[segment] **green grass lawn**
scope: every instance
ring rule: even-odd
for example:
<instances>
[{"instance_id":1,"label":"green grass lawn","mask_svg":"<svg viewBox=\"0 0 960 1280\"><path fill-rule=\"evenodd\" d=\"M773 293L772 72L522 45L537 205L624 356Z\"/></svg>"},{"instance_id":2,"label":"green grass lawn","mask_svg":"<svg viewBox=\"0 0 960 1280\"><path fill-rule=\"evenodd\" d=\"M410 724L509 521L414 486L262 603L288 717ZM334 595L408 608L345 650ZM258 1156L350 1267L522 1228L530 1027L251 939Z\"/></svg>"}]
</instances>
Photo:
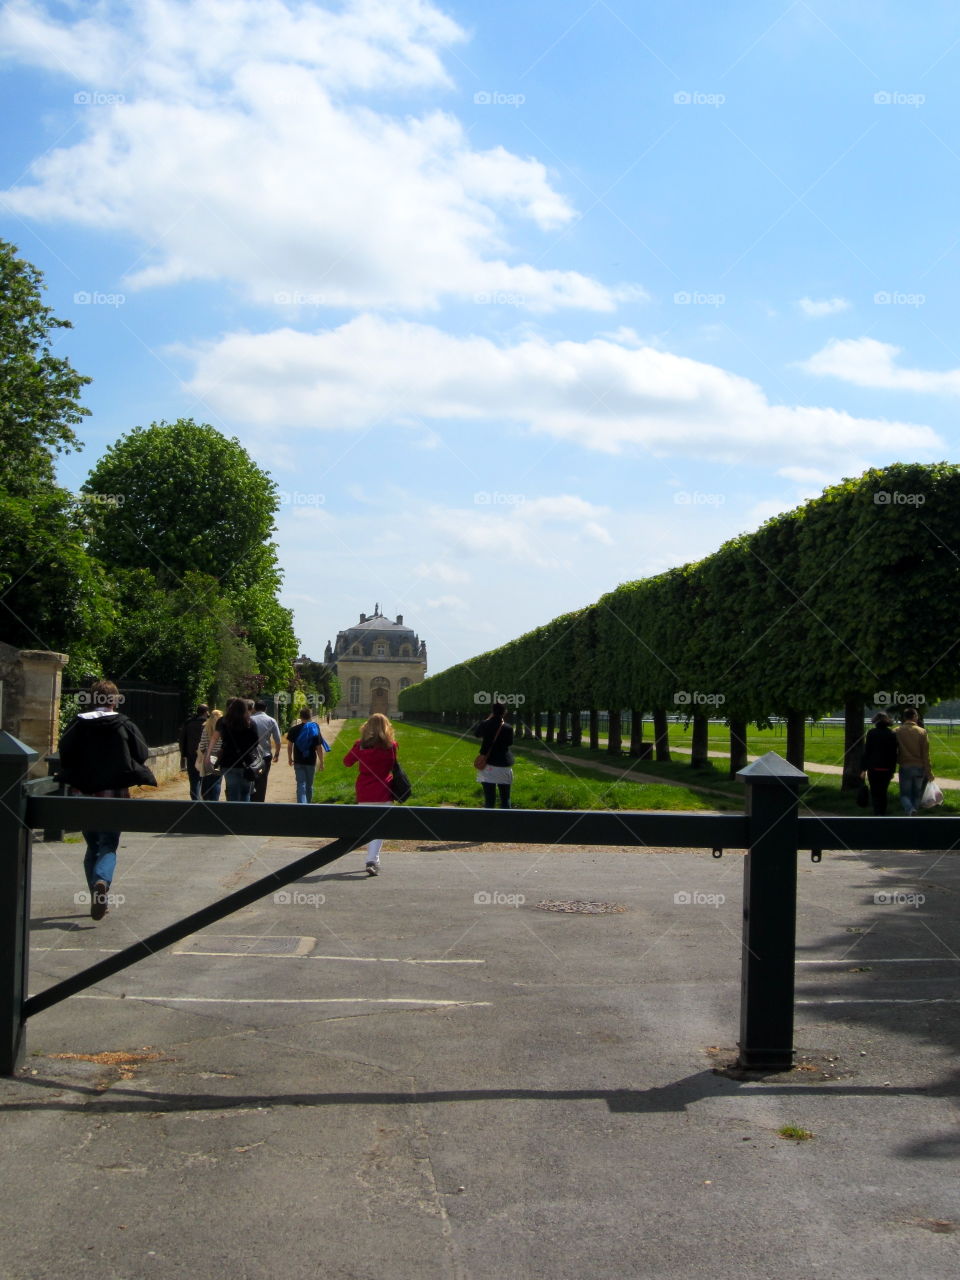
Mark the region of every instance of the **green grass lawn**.
<instances>
[{"instance_id":1,"label":"green grass lawn","mask_svg":"<svg viewBox=\"0 0 960 1280\"><path fill-rule=\"evenodd\" d=\"M843 730L841 726L817 725L808 728L805 743L805 757L807 763L841 766L843 757ZM938 777L960 780L960 728L952 734L935 728L928 728L931 756L934 772ZM785 726L778 726L768 730L749 729L747 741L749 754L760 756L771 750L785 757L786 749L786 737ZM708 750L729 754L729 732L725 726L710 724ZM671 747L690 748L692 728L688 725L670 723L669 736ZM652 723L644 721L644 738L649 742L653 736ZM601 744L606 742L605 736L601 736Z\"/></svg>"},{"instance_id":2,"label":"green grass lawn","mask_svg":"<svg viewBox=\"0 0 960 1280\"><path fill-rule=\"evenodd\" d=\"M805 743L805 755L807 762L840 766L843 759L843 729L839 726L808 726ZM960 780L960 731L951 735L934 727L928 729L931 758L937 776ZM786 744L785 727L781 726L768 730L751 729L748 734L748 752L759 756L772 749L785 756ZM729 733L724 726L710 725L709 750L727 753L729 749ZM670 745L690 747L691 729L682 725L670 724ZM652 725L648 732L645 724L645 737L652 737Z\"/></svg>"},{"instance_id":3,"label":"green grass lawn","mask_svg":"<svg viewBox=\"0 0 960 1280\"><path fill-rule=\"evenodd\" d=\"M717 809L743 811L745 784L728 777L726 760L718 759L705 767L695 769L679 755L669 764L611 756L604 747L593 753L588 747L548 747L542 742L527 740L513 744L518 761L512 798L517 807L560 808ZM446 749L436 744L430 749L437 755L437 768L451 772L451 784L463 798L434 799L430 783L433 766L427 761L421 800L421 785L414 783L417 804L450 803L478 806L483 801L469 764L475 751L475 741L405 723L398 727L401 755L408 772L412 771L404 744L407 734L424 734L447 741ZM801 811L869 816L870 811L857 808L853 793L840 791L840 775L810 774L810 786L802 792ZM590 765L611 765L645 775L681 783L681 787L623 781L592 769ZM960 815L960 792L946 792L944 802L934 813ZM338 744L343 743L341 758L359 728L359 720L340 733ZM895 781L890 790L889 813L899 813L898 791ZM778 747L771 734L752 753L759 754ZM353 799L352 779L343 795L322 797L328 800ZM542 752L550 752L553 759L545 759Z\"/></svg>"},{"instance_id":4,"label":"green grass lawn","mask_svg":"<svg viewBox=\"0 0 960 1280\"><path fill-rule=\"evenodd\" d=\"M586 747L546 748L544 744L520 744L516 749L520 751L552 750L562 758L576 760L579 767L588 767L590 763L632 765L636 772L684 783L689 787L719 792L727 799L725 804L719 796L710 798L714 807L743 809L745 784L729 778L726 763L721 759L695 770L681 755L669 763L660 763L652 760L632 761L624 757L614 758L603 748L595 752ZM811 784L802 794L802 810L812 810L820 812L860 814L864 812L855 805L854 796L840 792L840 776L811 775Z\"/></svg>"},{"instance_id":5,"label":"green grass lawn","mask_svg":"<svg viewBox=\"0 0 960 1280\"><path fill-rule=\"evenodd\" d=\"M515 807L535 809L670 810L743 810L743 787L736 783L724 796L709 796L688 787L624 780L590 769L590 761L569 759L545 760L535 757L518 744L511 801ZM454 735L401 722L395 725L400 759L413 784L412 804L431 806L450 804L466 807L482 807L483 796L471 764L479 746L475 738L459 739ZM315 780L314 801L324 803L354 803L356 768L345 768L341 761L359 734L362 720L346 721ZM632 762L622 760L625 769Z\"/></svg>"}]
</instances>

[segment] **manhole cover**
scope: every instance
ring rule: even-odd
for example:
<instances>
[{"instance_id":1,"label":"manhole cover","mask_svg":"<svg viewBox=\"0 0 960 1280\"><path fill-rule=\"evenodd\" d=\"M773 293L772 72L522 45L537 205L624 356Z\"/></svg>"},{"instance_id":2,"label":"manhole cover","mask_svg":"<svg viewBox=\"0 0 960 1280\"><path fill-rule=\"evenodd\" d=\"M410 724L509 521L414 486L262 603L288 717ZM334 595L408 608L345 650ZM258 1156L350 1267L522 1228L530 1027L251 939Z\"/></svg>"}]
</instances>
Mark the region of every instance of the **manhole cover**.
<instances>
[{"instance_id":1,"label":"manhole cover","mask_svg":"<svg viewBox=\"0 0 960 1280\"><path fill-rule=\"evenodd\" d=\"M195 954L229 956L241 956L250 955L271 957L308 955L316 944L316 938L303 936L217 935L201 935L190 939L174 950L174 954Z\"/></svg>"},{"instance_id":2,"label":"manhole cover","mask_svg":"<svg viewBox=\"0 0 960 1280\"><path fill-rule=\"evenodd\" d=\"M537 909L554 912L586 914L594 915L599 914L622 913L627 911L627 906L620 904L600 901L574 900L546 900L536 904Z\"/></svg>"}]
</instances>

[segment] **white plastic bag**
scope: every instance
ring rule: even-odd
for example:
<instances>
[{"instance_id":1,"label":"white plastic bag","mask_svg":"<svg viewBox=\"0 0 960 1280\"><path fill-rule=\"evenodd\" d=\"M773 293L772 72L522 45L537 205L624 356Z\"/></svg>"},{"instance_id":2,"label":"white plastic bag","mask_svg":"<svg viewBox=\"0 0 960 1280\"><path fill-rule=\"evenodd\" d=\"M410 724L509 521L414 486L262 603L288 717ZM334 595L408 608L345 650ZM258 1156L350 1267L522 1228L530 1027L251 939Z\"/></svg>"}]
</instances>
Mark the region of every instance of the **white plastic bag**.
<instances>
[{"instance_id":1,"label":"white plastic bag","mask_svg":"<svg viewBox=\"0 0 960 1280\"><path fill-rule=\"evenodd\" d=\"M922 808L929 809L942 804L943 800L943 794L941 790L934 781L927 782L920 803Z\"/></svg>"}]
</instances>

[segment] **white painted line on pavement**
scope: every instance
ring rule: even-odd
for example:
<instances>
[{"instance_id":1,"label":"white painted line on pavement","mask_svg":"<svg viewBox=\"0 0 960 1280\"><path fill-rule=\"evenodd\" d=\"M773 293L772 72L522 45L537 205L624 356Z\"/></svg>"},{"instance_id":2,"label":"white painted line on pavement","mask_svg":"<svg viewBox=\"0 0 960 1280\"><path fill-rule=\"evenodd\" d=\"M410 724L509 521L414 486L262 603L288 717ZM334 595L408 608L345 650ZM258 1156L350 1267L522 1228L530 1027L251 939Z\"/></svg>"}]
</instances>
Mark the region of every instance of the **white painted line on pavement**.
<instances>
[{"instance_id":1,"label":"white painted line on pavement","mask_svg":"<svg viewBox=\"0 0 960 1280\"><path fill-rule=\"evenodd\" d=\"M338 955L313 955L307 958L314 960L330 960L409 964L422 965L466 964L486 964L485 959L419 959L387 957L350 956Z\"/></svg>"},{"instance_id":2,"label":"white painted line on pavement","mask_svg":"<svg viewBox=\"0 0 960 1280\"><path fill-rule=\"evenodd\" d=\"M119 952L120 948L99 948L77 947L31 947L30 952L79 952L88 951L92 953L115 954Z\"/></svg>"},{"instance_id":3,"label":"white painted line on pavement","mask_svg":"<svg viewBox=\"0 0 960 1280\"><path fill-rule=\"evenodd\" d=\"M413 965L482 965L487 962L483 959L417 959L407 958L333 955L283 955L275 953L260 953L225 951L219 952L175 951L170 954L181 956L208 957L214 956L260 959L308 959L312 961L339 961L406 964ZM38 953L69 952L85 952L104 954L117 954L121 948L57 947L31 947L29 951Z\"/></svg>"},{"instance_id":4,"label":"white painted line on pavement","mask_svg":"<svg viewBox=\"0 0 960 1280\"><path fill-rule=\"evenodd\" d=\"M960 1003L960 998L824 998L820 999L798 999L795 1004L808 1006L862 1004L945 1004Z\"/></svg>"},{"instance_id":5,"label":"white painted line on pavement","mask_svg":"<svg viewBox=\"0 0 960 1280\"><path fill-rule=\"evenodd\" d=\"M944 957L939 957L870 958L858 957L865 964L873 964L928 963L960 963L960 957ZM851 956L843 960L824 960L818 959L796 960L797 965L849 965L856 962L856 958Z\"/></svg>"},{"instance_id":6,"label":"white painted line on pavement","mask_svg":"<svg viewBox=\"0 0 960 1280\"><path fill-rule=\"evenodd\" d=\"M408 998L378 998L356 997L332 998L264 998L139 995L92 995L78 994L75 999L120 1001L133 1000L152 1002L258 1004L296 1005L313 1004L363 1004L386 1005L412 1005L436 1007L490 1007L493 1002L479 1001L439 1000Z\"/></svg>"}]
</instances>

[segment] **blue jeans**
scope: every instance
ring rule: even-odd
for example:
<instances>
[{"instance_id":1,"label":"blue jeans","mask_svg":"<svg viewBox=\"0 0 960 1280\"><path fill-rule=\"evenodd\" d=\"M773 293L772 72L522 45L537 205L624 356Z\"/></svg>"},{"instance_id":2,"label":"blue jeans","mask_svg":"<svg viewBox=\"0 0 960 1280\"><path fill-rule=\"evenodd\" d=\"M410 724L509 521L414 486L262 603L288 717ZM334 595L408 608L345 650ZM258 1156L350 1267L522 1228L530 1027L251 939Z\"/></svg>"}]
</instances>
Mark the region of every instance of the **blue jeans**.
<instances>
[{"instance_id":1,"label":"blue jeans","mask_svg":"<svg viewBox=\"0 0 960 1280\"><path fill-rule=\"evenodd\" d=\"M899 773L899 786L901 803L906 814L919 810L925 783L924 770L922 766L901 766Z\"/></svg>"},{"instance_id":2,"label":"blue jeans","mask_svg":"<svg viewBox=\"0 0 960 1280\"><path fill-rule=\"evenodd\" d=\"M208 801L212 802L219 801L221 790L221 773L214 773L200 779L200 799L203 801Z\"/></svg>"},{"instance_id":3,"label":"blue jeans","mask_svg":"<svg viewBox=\"0 0 960 1280\"><path fill-rule=\"evenodd\" d=\"M251 800L253 783L244 777L244 767L230 768L223 771L223 775L225 783L227 801L237 801L242 802Z\"/></svg>"},{"instance_id":4,"label":"blue jeans","mask_svg":"<svg viewBox=\"0 0 960 1280\"><path fill-rule=\"evenodd\" d=\"M115 873L118 846L121 833L108 831L86 831L82 833L87 845L84 860L84 869L89 889L92 893L96 881L103 881L109 888Z\"/></svg>"},{"instance_id":5,"label":"blue jeans","mask_svg":"<svg viewBox=\"0 0 960 1280\"><path fill-rule=\"evenodd\" d=\"M316 766L294 763L294 769L296 781L297 803L306 804L311 803Z\"/></svg>"},{"instance_id":6,"label":"blue jeans","mask_svg":"<svg viewBox=\"0 0 960 1280\"><path fill-rule=\"evenodd\" d=\"M195 765L192 761L188 760L186 769L188 776L190 800L196 800L201 798L201 777Z\"/></svg>"}]
</instances>

